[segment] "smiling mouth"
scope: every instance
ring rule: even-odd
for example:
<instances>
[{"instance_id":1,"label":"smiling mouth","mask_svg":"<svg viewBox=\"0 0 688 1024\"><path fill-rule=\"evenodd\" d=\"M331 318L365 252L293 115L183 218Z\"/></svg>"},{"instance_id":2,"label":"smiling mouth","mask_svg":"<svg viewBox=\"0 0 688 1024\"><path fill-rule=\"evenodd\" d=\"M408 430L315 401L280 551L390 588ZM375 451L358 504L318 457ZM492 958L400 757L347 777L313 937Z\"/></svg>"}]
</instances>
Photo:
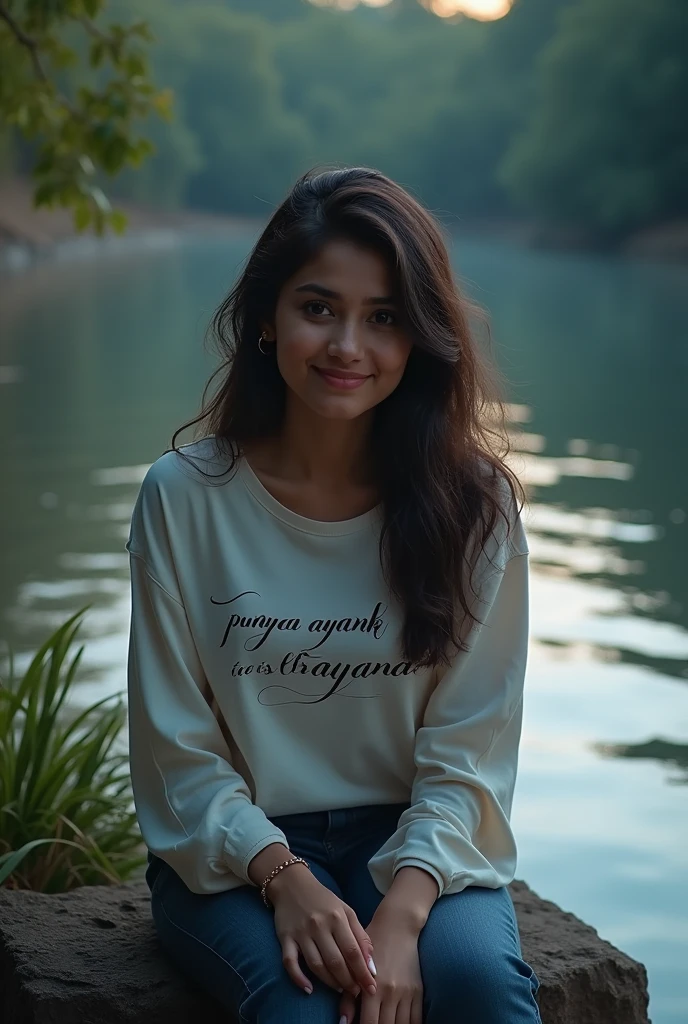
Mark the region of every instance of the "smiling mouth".
<instances>
[{"instance_id":1,"label":"smiling mouth","mask_svg":"<svg viewBox=\"0 0 688 1024\"><path fill-rule=\"evenodd\" d=\"M328 386L338 390L351 390L360 386L368 379L370 375L363 375L336 369L326 369L314 366L312 368Z\"/></svg>"}]
</instances>

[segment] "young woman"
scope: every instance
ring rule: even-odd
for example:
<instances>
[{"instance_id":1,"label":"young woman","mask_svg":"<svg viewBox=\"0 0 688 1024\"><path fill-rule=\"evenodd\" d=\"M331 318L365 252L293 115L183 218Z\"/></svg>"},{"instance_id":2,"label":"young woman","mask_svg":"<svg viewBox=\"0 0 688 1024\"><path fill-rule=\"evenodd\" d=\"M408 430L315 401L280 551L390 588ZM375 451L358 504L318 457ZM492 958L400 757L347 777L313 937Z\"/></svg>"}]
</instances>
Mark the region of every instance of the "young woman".
<instances>
[{"instance_id":1,"label":"young woman","mask_svg":"<svg viewBox=\"0 0 688 1024\"><path fill-rule=\"evenodd\" d=\"M528 632L528 547L521 516L523 491L503 461L507 451L492 372L470 335L468 304L456 288L439 225L413 197L376 170L351 168L304 175L272 217L213 323L224 356L199 419L199 440L168 451L149 469L136 503L129 541L133 600L129 663L131 774L138 818L149 852L148 881L159 942L173 963L242 1021L264 1024L454 1024L538 1023L537 976L523 958L508 884L515 876L516 850L509 822L517 765Z\"/></svg>"}]
</instances>

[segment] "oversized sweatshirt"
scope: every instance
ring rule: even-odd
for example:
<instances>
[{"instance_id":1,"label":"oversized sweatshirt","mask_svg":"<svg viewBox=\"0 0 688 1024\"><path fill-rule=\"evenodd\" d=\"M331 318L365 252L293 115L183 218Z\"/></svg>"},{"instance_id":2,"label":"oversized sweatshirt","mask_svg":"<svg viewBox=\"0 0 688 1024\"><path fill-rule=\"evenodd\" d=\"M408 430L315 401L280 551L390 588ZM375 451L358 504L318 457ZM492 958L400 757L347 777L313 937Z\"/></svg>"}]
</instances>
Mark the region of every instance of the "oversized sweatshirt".
<instances>
[{"instance_id":1,"label":"oversized sweatshirt","mask_svg":"<svg viewBox=\"0 0 688 1024\"><path fill-rule=\"evenodd\" d=\"M479 623L463 628L468 648L438 668L419 667L405 659L401 646L402 610L384 581L379 552L380 508L344 521L326 522L307 519L277 502L242 456L232 474L213 479L227 464L209 437L160 456L147 472L134 507L129 538L132 604L128 662L130 767L136 811L145 845L171 866L194 893L212 893L249 884L248 863L268 844L289 840L269 818L284 814L406 802L395 831L367 863L373 882L384 895L398 870L411 864L433 875L441 895L476 885L494 888L508 884L515 875L517 852L510 820L520 741L528 636L528 547L522 519L511 502L511 533L500 515L484 549L474 544L472 588L466 590Z\"/></svg>"}]
</instances>

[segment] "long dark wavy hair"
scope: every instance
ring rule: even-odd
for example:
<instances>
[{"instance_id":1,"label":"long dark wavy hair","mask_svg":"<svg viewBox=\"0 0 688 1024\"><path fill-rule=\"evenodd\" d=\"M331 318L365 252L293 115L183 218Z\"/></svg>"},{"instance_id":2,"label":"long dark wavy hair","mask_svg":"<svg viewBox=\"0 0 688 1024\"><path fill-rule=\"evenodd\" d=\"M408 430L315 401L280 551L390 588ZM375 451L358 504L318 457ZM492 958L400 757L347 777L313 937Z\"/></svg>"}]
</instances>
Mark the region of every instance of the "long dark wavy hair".
<instances>
[{"instance_id":1,"label":"long dark wavy hair","mask_svg":"<svg viewBox=\"0 0 688 1024\"><path fill-rule=\"evenodd\" d=\"M514 507L526 500L522 486L504 461L509 451L501 373L477 344L468 321L476 316L486 323L482 310L466 299L455 281L440 224L411 194L377 170L364 167L311 170L301 177L268 222L236 282L213 316L210 334L220 353L220 363L204 389L200 414L180 427L172 437L172 448L181 454L176 438L187 428L196 427L195 436L213 436L230 459L226 472L232 471L245 443L279 434L285 410L286 386L273 357L261 355L257 344L264 322L271 322L282 286L330 240L345 238L376 250L388 261L405 326L414 343L401 383L375 410L370 450L383 512L379 554L387 584L403 608L402 646L406 659L421 666L447 663L450 650L466 649L461 622L476 622L466 593L469 538L483 548L501 514L509 535Z\"/></svg>"}]
</instances>

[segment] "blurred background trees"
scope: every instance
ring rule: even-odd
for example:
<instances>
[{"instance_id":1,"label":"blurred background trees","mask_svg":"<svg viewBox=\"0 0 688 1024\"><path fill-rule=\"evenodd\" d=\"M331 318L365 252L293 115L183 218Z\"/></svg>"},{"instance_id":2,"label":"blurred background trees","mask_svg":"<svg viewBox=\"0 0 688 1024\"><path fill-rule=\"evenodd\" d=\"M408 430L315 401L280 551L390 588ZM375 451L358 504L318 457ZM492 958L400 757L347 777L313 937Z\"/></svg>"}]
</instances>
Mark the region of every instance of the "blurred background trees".
<instances>
[{"instance_id":1,"label":"blurred background trees","mask_svg":"<svg viewBox=\"0 0 688 1024\"><path fill-rule=\"evenodd\" d=\"M688 3L678 0L516 0L509 14L496 21L438 17L420 0L392 0L384 6L355 6L352 11L302 0L110 0L106 13L122 26L147 21L155 39L151 54L154 80L174 91L175 118L169 125L147 116L144 131L157 150L139 171L118 177L116 194L147 203L200 208L225 213L266 215L298 173L320 162L373 164L414 190L436 213L463 219L527 217L612 242L641 227L688 216L688 134L684 126L688 94ZM36 150L23 141L14 145L13 165L20 170L30 168ZM0 22L0 48L8 49L8 34ZM17 9L35 6L27 1L12 5Z\"/></svg>"},{"instance_id":2,"label":"blurred background trees","mask_svg":"<svg viewBox=\"0 0 688 1024\"><path fill-rule=\"evenodd\" d=\"M533 108L503 163L502 176L513 197L545 215L578 221L605 235L618 235L654 222L688 215L688 4L671 0L579 0L562 13L557 30L538 57Z\"/></svg>"},{"instance_id":3,"label":"blurred background trees","mask_svg":"<svg viewBox=\"0 0 688 1024\"><path fill-rule=\"evenodd\" d=\"M152 150L150 141L136 130L136 122L154 113L168 116L171 94L157 91L149 78L146 48L151 36L146 23L132 16L124 22L101 22L105 0L2 0L0 6L0 154L6 165L14 162L16 134L29 141L36 205L70 207L77 227L82 229L92 224L99 233L108 225L120 230L124 225L123 216L112 208L98 181L100 175L114 175L128 166L138 166Z\"/></svg>"}]
</instances>

